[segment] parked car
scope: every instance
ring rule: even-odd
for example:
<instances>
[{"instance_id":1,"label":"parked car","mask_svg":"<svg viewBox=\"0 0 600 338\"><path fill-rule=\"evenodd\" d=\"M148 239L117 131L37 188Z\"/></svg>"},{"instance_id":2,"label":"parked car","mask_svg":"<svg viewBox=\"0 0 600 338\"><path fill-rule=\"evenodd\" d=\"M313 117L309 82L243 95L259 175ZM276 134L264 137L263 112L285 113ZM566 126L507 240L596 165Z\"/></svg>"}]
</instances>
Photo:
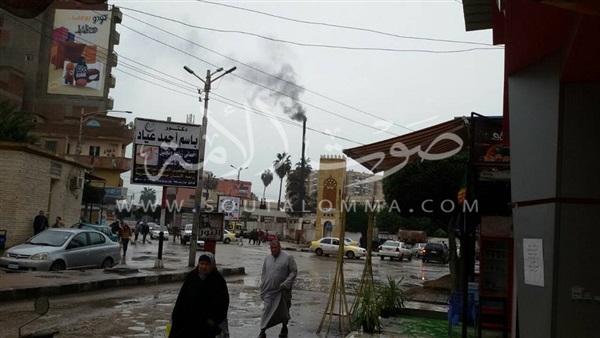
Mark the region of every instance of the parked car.
<instances>
[{"instance_id":1,"label":"parked car","mask_svg":"<svg viewBox=\"0 0 600 338\"><path fill-rule=\"evenodd\" d=\"M236 235L235 233L228 230L223 230L223 242L224 244L228 244L233 241L236 241Z\"/></svg>"},{"instance_id":2,"label":"parked car","mask_svg":"<svg viewBox=\"0 0 600 338\"><path fill-rule=\"evenodd\" d=\"M425 246L426 246L426 243L417 243L412 246L411 251L414 257L421 258L422 258Z\"/></svg>"},{"instance_id":3,"label":"parked car","mask_svg":"<svg viewBox=\"0 0 600 338\"><path fill-rule=\"evenodd\" d=\"M186 224L184 227L182 232L181 233L181 240L180 238L181 244L185 245L186 243L190 241L190 238L192 233L192 229L193 225L191 224Z\"/></svg>"},{"instance_id":4,"label":"parked car","mask_svg":"<svg viewBox=\"0 0 600 338\"><path fill-rule=\"evenodd\" d=\"M360 246L358 241L356 241L348 237L345 237L345 242L348 243L350 244L348 245L359 246Z\"/></svg>"},{"instance_id":5,"label":"parked car","mask_svg":"<svg viewBox=\"0 0 600 338\"><path fill-rule=\"evenodd\" d=\"M324 237L317 241L312 241L311 244L310 251L314 253L319 256L326 255L337 254L339 249L339 239L334 237ZM344 244L344 255L350 259L354 258L358 258L366 256L366 249L351 245L347 240Z\"/></svg>"},{"instance_id":6,"label":"parked car","mask_svg":"<svg viewBox=\"0 0 600 338\"><path fill-rule=\"evenodd\" d=\"M405 243L393 240L386 240L379 248L379 255L382 260L386 257L389 257L392 261L395 257L401 261L405 258L410 261L412 258L412 253L410 249L408 249Z\"/></svg>"},{"instance_id":7,"label":"parked car","mask_svg":"<svg viewBox=\"0 0 600 338\"><path fill-rule=\"evenodd\" d=\"M57 228L45 230L34 236L24 243L8 249L0 259L0 266L12 270L26 270L53 271L69 269L98 268L109 268L121 260L120 245L101 232L84 228Z\"/></svg>"},{"instance_id":8,"label":"parked car","mask_svg":"<svg viewBox=\"0 0 600 338\"><path fill-rule=\"evenodd\" d=\"M193 225L191 224L186 224L182 233L181 238L181 244L185 245L186 243L190 242L190 240L192 232ZM197 244L198 248L203 249L204 247L205 242L202 240L197 240Z\"/></svg>"},{"instance_id":9,"label":"parked car","mask_svg":"<svg viewBox=\"0 0 600 338\"><path fill-rule=\"evenodd\" d=\"M113 233L111 228L107 225L102 225L91 223L80 223L82 222L74 224L70 227L73 228L84 229L95 230L101 232L111 239L114 242L118 242L118 233Z\"/></svg>"},{"instance_id":10,"label":"parked car","mask_svg":"<svg viewBox=\"0 0 600 338\"><path fill-rule=\"evenodd\" d=\"M159 235L161 231L163 232L163 236L164 240L168 240L170 235L168 230L166 226L155 225L150 232L150 238L152 239L159 238Z\"/></svg>"},{"instance_id":11,"label":"parked car","mask_svg":"<svg viewBox=\"0 0 600 338\"><path fill-rule=\"evenodd\" d=\"M436 261L440 262L440 263L444 264L448 263L449 259L449 250L448 246L444 243L427 243L424 249L423 256L423 262Z\"/></svg>"}]
</instances>

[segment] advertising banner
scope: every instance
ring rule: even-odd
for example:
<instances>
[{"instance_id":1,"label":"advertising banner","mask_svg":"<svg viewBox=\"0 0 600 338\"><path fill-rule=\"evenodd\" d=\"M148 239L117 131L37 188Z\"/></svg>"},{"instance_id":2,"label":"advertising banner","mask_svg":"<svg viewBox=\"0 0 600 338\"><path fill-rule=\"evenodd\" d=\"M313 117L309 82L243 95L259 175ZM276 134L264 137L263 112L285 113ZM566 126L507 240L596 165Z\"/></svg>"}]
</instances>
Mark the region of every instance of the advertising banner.
<instances>
[{"instance_id":1,"label":"advertising banner","mask_svg":"<svg viewBox=\"0 0 600 338\"><path fill-rule=\"evenodd\" d=\"M136 118L134 123L135 129L133 142L135 153L131 177L131 184L138 184L168 186L196 187L199 163L200 129L199 125L188 124Z\"/></svg>"},{"instance_id":2,"label":"advertising banner","mask_svg":"<svg viewBox=\"0 0 600 338\"><path fill-rule=\"evenodd\" d=\"M231 196L220 195L218 198L218 212L224 213L225 221L232 221L239 220L240 214L240 197L236 196Z\"/></svg>"},{"instance_id":3,"label":"advertising banner","mask_svg":"<svg viewBox=\"0 0 600 338\"><path fill-rule=\"evenodd\" d=\"M105 192L105 196L104 194L105 199L121 199L126 197L128 188L124 187L106 187L104 188Z\"/></svg>"},{"instance_id":4,"label":"advertising banner","mask_svg":"<svg viewBox=\"0 0 600 338\"><path fill-rule=\"evenodd\" d=\"M211 241L221 241L223 238L224 214L217 212L211 212L207 213L200 213L200 223L198 235L198 240Z\"/></svg>"},{"instance_id":5,"label":"advertising banner","mask_svg":"<svg viewBox=\"0 0 600 338\"><path fill-rule=\"evenodd\" d=\"M47 90L48 94L78 95L96 97L103 97L105 85L109 43L111 28L111 11L73 10L56 9L53 27Z\"/></svg>"}]
</instances>

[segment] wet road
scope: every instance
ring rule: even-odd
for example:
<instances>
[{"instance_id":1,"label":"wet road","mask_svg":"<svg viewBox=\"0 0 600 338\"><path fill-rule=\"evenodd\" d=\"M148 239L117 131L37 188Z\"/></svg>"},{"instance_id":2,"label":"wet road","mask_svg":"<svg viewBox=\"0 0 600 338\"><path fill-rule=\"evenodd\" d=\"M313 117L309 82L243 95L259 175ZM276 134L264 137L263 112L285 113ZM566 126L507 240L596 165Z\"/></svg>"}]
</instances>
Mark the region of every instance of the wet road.
<instances>
[{"instance_id":1,"label":"wet road","mask_svg":"<svg viewBox=\"0 0 600 338\"><path fill-rule=\"evenodd\" d=\"M49 313L26 327L24 331L51 328L60 330L60 337L165 337L165 324L169 319L181 283L149 285L128 288L118 288L90 293L52 297ZM227 276L231 300L229 315L231 337L257 337L262 305L258 295L258 286L262 260L269 252L268 245L254 246L245 245L241 247L233 244L217 244L217 262L232 266L245 266L246 276ZM290 326L290 337L303 337L314 336L323 316L336 266L335 257L319 257L309 252L289 251L295 258L299 267L299 275L295 283ZM431 263L422 264L421 260L415 259L403 262L384 260L374 257L372 261L374 278L383 280L389 275L396 279L402 278L405 286L421 285L423 279L436 279L448 273L448 266ZM32 301L0 304L0 337L16 337L19 326L34 317ZM344 259L344 270L349 307L353 299L354 289L359 283L365 262L365 258L357 260ZM165 265L187 262L188 247L169 243L165 247L164 259ZM131 260L155 259L153 243L144 247L138 246ZM330 337L339 337L336 317L331 324ZM267 331L268 337L277 337L278 327ZM325 333L327 328L323 326L321 333Z\"/></svg>"}]
</instances>

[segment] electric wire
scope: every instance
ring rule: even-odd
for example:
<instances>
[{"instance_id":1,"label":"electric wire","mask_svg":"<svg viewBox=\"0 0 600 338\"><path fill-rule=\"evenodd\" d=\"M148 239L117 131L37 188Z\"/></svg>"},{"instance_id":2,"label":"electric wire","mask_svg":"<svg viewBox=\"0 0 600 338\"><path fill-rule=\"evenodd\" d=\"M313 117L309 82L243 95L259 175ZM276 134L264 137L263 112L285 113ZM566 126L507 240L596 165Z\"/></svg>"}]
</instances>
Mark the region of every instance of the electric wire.
<instances>
[{"instance_id":1,"label":"electric wire","mask_svg":"<svg viewBox=\"0 0 600 338\"><path fill-rule=\"evenodd\" d=\"M296 45L296 46L322 48L335 49L362 51L402 52L415 53L426 53L439 54L458 53L469 52L477 50L493 50L502 49L504 48L494 46L485 48L480 47L476 47L464 49L448 50L411 49L381 48L383 47L358 47L338 45L321 44L311 43L305 43L288 40L273 38L258 34L245 31L218 29L195 25L187 23L177 20L146 12L126 7L119 7L121 8L140 13L167 21L175 22L188 27L197 29L223 33L233 33L252 36L275 42Z\"/></svg>"},{"instance_id":2,"label":"electric wire","mask_svg":"<svg viewBox=\"0 0 600 338\"><path fill-rule=\"evenodd\" d=\"M389 120L385 119L363 110L349 105L340 101L324 95L277 76L269 73L249 64L243 62L211 49L180 37L139 19L124 13L128 17L171 35L174 35L182 39L187 42L191 43L198 47L216 54L229 60L237 63L262 74L278 80L290 85L328 100L367 115L390 123L396 126L411 131L415 131L410 128ZM214 67L218 67L203 60L201 60Z\"/></svg>"},{"instance_id":3,"label":"electric wire","mask_svg":"<svg viewBox=\"0 0 600 338\"><path fill-rule=\"evenodd\" d=\"M299 99L293 97L287 94L241 76L234 73L230 74L235 77L270 91L286 97L310 107L327 113L367 128L373 129L377 131L384 132L393 136L399 136L397 134L386 131L373 126L367 125L361 122L323 108L314 105ZM181 49L170 45L139 31L125 25L121 24L121 26L131 30L149 39L187 55L210 65L213 67L217 68L218 66ZM197 46L197 44L193 42L180 37L177 35L165 31L165 32Z\"/></svg>"},{"instance_id":4,"label":"electric wire","mask_svg":"<svg viewBox=\"0 0 600 338\"><path fill-rule=\"evenodd\" d=\"M352 26L340 25L327 23L296 19L260 11L232 5L202 0L196 0L197 2L226 7L238 10L245 11L262 15L276 18L288 21L305 24L313 25L317 25L338 28L360 31L368 32L382 35L404 39L411 39L428 41L441 42L465 44L481 45L486 46L491 46L499 48L492 44L477 42L442 39L417 37L411 36L405 36L381 31L372 29Z\"/></svg>"}]
</instances>

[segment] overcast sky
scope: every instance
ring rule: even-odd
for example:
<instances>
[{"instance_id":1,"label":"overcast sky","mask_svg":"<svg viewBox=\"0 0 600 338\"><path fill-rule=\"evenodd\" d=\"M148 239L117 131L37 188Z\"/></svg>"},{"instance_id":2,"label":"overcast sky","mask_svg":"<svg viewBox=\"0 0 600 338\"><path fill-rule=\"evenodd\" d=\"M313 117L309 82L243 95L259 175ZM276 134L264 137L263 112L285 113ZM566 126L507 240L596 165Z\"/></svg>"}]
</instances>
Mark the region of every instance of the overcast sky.
<instances>
[{"instance_id":1,"label":"overcast sky","mask_svg":"<svg viewBox=\"0 0 600 338\"><path fill-rule=\"evenodd\" d=\"M132 110L134 114L127 117L128 121L136 117L185 122L187 114L195 114L195 124L201 124L204 103L198 102L197 88L203 88L202 82L182 69L185 64L204 79L207 70L237 66L237 70L215 82L210 95L205 169L219 177L235 179L238 172L230 166L249 168L241 171L241 179L253 182L253 193L262 198L263 186L260 176L265 169L271 168L277 153L288 152L294 165L301 160L302 125L284 111L303 112L307 118L306 154L315 170L322 155L342 155L342 150L391 138L475 112L488 116L502 115L503 51L501 47L491 45L491 31L465 32L462 5L455 0L378 2L330 1L231 1L218 4L199 1L108 1L120 7L124 15L122 24L117 26L121 40L115 49L119 56L118 66L112 70L118 84L110 92L116 110ZM276 176L266 192L267 200L278 200L279 180ZM129 184L130 174L126 173L121 176L137 198L143 186ZM347 168L364 172L368 170L350 160Z\"/></svg>"}]
</instances>

